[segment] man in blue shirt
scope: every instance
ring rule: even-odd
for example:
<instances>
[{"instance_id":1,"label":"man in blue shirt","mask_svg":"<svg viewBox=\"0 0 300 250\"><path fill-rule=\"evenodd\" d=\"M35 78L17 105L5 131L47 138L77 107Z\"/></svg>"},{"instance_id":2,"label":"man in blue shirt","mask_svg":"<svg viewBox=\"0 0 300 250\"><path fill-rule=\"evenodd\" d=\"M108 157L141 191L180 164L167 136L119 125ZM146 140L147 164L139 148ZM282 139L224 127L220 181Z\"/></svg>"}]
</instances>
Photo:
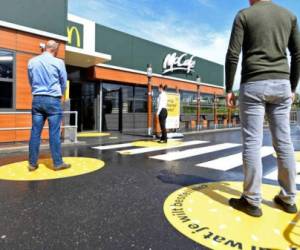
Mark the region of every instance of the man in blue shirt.
<instances>
[{"instance_id":1,"label":"man in blue shirt","mask_svg":"<svg viewBox=\"0 0 300 250\"><path fill-rule=\"evenodd\" d=\"M32 91L33 98L32 107L32 127L29 148L29 171L33 171L38 168L39 148L40 148L41 134L46 119L48 120L49 128L49 137L51 153L55 170L59 170L69 168L72 166L63 162L62 158L60 136L60 127L62 119L62 111L61 98L64 93L66 88L67 76L65 65L63 60L56 58L59 44L51 39L46 45L45 52L38 56L31 59L28 64L28 75Z\"/></svg>"}]
</instances>

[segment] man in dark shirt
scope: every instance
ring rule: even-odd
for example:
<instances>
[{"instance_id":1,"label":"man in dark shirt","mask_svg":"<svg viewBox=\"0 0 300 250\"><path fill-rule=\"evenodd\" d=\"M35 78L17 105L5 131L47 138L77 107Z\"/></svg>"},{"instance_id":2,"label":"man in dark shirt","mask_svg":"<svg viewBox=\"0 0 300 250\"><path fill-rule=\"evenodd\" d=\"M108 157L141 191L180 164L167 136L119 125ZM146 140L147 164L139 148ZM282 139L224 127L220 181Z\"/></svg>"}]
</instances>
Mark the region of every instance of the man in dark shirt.
<instances>
[{"instance_id":1,"label":"man in dark shirt","mask_svg":"<svg viewBox=\"0 0 300 250\"><path fill-rule=\"evenodd\" d=\"M296 17L287 10L273 3L269 0L249 0L251 7L238 12L234 22L229 46L226 58L226 81L227 105L232 108L235 104L235 98L232 88L241 49L243 54L242 69L242 78L239 96L243 143L244 189L241 199L230 199L229 204L234 208L253 216L258 217L262 215L262 211L260 207L261 201L262 163L260 153L262 144L264 115L267 115L273 140L273 145L277 154L278 172L278 180L282 191L273 199L283 210L289 213L297 213L297 208L295 203L296 189L295 179L296 175L296 165L293 145L291 140L289 118L291 105L294 100L300 73L300 36ZM291 67L289 67L287 56L287 48L291 54Z\"/></svg>"}]
</instances>

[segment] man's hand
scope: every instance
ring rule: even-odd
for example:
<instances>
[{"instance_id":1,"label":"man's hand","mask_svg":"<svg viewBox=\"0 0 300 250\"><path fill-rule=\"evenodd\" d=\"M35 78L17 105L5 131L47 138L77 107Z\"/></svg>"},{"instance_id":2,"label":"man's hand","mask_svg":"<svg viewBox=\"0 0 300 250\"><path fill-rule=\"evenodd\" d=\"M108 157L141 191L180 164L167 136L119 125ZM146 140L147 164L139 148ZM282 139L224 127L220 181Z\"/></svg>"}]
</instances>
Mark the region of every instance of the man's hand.
<instances>
[{"instance_id":1,"label":"man's hand","mask_svg":"<svg viewBox=\"0 0 300 250\"><path fill-rule=\"evenodd\" d=\"M228 93L227 92L226 101L227 107L232 108L234 108L236 104L236 98L234 93L232 92Z\"/></svg>"},{"instance_id":2,"label":"man's hand","mask_svg":"<svg viewBox=\"0 0 300 250\"><path fill-rule=\"evenodd\" d=\"M296 96L294 92L292 94L292 103L294 103L296 98Z\"/></svg>"}]
</instances>

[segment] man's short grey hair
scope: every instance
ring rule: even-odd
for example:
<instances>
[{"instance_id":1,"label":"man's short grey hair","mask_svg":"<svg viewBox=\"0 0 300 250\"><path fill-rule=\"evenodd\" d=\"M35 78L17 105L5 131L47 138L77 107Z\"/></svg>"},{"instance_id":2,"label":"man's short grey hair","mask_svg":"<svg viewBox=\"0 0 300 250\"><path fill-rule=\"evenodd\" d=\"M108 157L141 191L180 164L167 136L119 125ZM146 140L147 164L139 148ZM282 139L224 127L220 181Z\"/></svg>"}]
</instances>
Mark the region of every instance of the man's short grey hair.
<instances>
[{"instance_id":1,"label":"man's short grey hair","mask_svg":"<svg viewBox=\"0 0 300 250\"><path fill-rule=\"evenodd\" d=\"M46 49L50 49L54 51L58 49L59 44L55 41L53 40L49 40L46 44Z\"/></svg>"}]
</instances>

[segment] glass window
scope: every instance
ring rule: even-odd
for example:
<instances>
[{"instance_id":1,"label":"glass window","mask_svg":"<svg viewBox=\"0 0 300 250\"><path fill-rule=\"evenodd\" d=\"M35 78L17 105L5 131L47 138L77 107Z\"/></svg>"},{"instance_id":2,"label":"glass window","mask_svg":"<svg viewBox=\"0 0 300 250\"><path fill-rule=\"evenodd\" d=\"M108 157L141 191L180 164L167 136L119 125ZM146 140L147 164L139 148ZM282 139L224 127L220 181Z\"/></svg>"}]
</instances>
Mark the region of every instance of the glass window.
<instances>
[{"instance_id":1,"label":"glass window","mask_svg":"<svg viewBox=\"0 0 300 250\"><path fill-rule=\"evenodd\" d=\"M13 87L11 82L6 82L0 81L0 108L12 108L13 106Z\"/></svg>"},{"instance_id":2,"label":"glass window","mask_svg":"<svg viewBox=\"0 0 300 250\"><path fill-rule=\"evenodd\" d=\"M107 100L108 99L110 98L110 95L114 95L114 99L115 99L119 100L120 96L116 94L118 90L122 90L122 109L123 113L133 113L137 112L142 113L147 113L147 87L141 87L137 86L120 84L108 83L104 83L103 86L103 90L105 94ZM116 103L112 103L115 107L120 104Z\"/></svg>"},{"instance_id":3,"label":"glass window","mask_svg":"<svg viewBox=\"0 0 300 250\"><path fill-rule=\"evenodd\" d=\"M135 87L135 99L143 100L147 100L147 88L145 87Z\"/></svg>"},{"instance_id":4,"label":"glass window","mask_svg":"<svg viewBox=\"0 0 300 250\"><path fill-rule=\"evenodd\" d=\"M143 113L147 113L147 101L143 100L135 100L134 105L135 107L134 108L135 112Z\"/></svg>"},{"instance_id":5,"label":"glass window","mask_svg":"<svg viewBox=\"0 0 300 250\"><path fill-rule=\"evenodd\" d=\"M129 85L121 85L120 87L122 90L123 98L128 99L132 99L134 94L134 87Z\"/></svg>"},{"instance_id":6,"label":"glass window","mask_svg":"<svg viewBox=\"0 0 300 250\"><path fill-rule=\"evenodd\" d=\"M182 91L181 94L181 102L187 104L193 104L197 103L197 93L191 92Z\"/></svg>"},{"instance_id":7,"label":"glass window","mask_svg":"<svg viewBox=\"0 0 300 250\"><path fill-rule=\"evenodd\" d=\"M197 93L193 92L181 91L180 95L181 97L181 114L184 115L195 115L197 112Z\"/></svg>"},{"instance_id":8,"label":"glass window","mask_svg":"<svg viewBox=\"0 0 300 250\"><path fill-rule=\"evenodd\" d=\"M201 94L200 99L201 97L201 104L204 105L202 104L207 105L212 105L214 101L214 95L208 94Z\"/></svg>"},{"instance_id":9,"label":"glass window","mask_svg":"<svg viewBox=\"0 0 300 250\"><path fill-rule=\"evenodd\" d=\"M203 119L205 119L206 116L205 115L213 114L214 105L213 107L214 101L214 95L210 94L201 94L200 98L201 102L201 114L203 115Z\"/></svg>"},{"instance_id":10,"label":"glass window","mask_svg":"<svg viewBox=\"0 0 300 250\"><path fill-rule=\"evenodd\" d=\"M133 112L140 113L147 113L147 88L145 87L141 87L135 86L134 89L134 105Z\"/></svg>"},{"instance_id":11,"label":"glass window","mask_svg":"<svg viewBox=\"0 0 300 250\"><path fill-rule=\"evenodd\" d=\"M14 73L14 56L13 52L6 51L2 50L0 50L0 109L2 108L9 109L13 108L13 93Z\"/></svg>"},{"instance_id":12,"label":"glass window","mask_svg":"<svg viewBox=\"0 0 300 250\"><path fill-rule=\"evenodd\" d=\"M0 49L0 78L12 79L13 77L13 59L14 61L13 53L11 52L1 51Z\"/></svg>"}]
</instances>

